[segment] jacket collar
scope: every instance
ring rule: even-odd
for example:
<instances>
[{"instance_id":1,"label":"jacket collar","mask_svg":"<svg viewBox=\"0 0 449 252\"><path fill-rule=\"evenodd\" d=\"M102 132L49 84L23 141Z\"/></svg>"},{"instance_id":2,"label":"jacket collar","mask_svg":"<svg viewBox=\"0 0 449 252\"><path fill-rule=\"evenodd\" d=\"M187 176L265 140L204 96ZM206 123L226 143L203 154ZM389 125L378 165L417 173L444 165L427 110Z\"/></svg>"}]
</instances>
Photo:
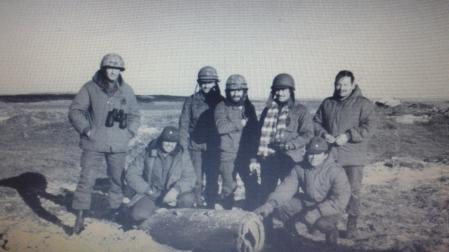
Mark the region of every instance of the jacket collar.
<instances>
[{"instance_id":1,"label":"jacket collar","mask_svg":"<svg viewBox=\"0 0 449 252\"><path fill-rule=\"evenodd\" d=\"M147 149L148 155L151 157L155 157L157 156L159 152L163 152L160 145L160 138L157 138L153 140L148 144ZM174 157L179 153L183 151L183 150L182 146L178 143L175 149L171 152L168 154Z\"/></svg>"},{"instance_id":2,"label":"jacket collar","mask_svg":"<svg viewBox=\"0 0 449 252\"><path fill-rule=\"evenodd\" d=\"M336 90L334 88L333 99L334 99L342 102L347 100L351 100L359 96L362 96L362 93L360 87L356 84L354 89L350 95L346 99L342 100L340 98L338 95Z\"/></svg>"},{"instance_id":3,"label":"jacket collar","mask_svg":"<svg viewBox=\"0 0 449 252\"><path fill-rule=\"evenodd\" d=\"M100 88L102 91L111 96L117 92L123 84L124 82L122 76L120 75L117 82L118 85L115 85L113 89L108 89L108 85L107 82L103 76L103 75L101 71L103 70L98 70L94 75L92 79Z\"/></svg>"}]
</instances>

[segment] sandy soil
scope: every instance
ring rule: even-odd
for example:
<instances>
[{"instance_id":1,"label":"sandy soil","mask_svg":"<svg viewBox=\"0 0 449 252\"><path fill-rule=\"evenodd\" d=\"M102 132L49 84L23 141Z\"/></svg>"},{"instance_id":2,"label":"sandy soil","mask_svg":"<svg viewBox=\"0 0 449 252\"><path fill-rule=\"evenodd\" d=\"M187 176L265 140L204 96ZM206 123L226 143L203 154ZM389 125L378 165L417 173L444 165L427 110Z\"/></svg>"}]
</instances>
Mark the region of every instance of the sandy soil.
<instances>
[{"instance_id":1,"label":"sandy soil","mask_svg":"<svg viewBox=\"0 0 449 252\"><path fill-rule=\"evenodd\" d=\"M379 122L376 133L370 144L369 164L365 170L359 239L353 240L340 239L338 247L327 247L320 236L311 236L298 224L299 237L283 234L282 239L268 247L267 251L448 251L449 243L449 127L446 103L415 103L409 102L395 108L378 108ZM87 227L80 236L69 236L75 218L69 207L80 171L79 162L80 154L77 135L68 123L66 112L69 102L65 101L30 103L0 103L0 201L0 250L17 251L179 251L174 248L154 242L151 237L142 231L129 229L119 224L93 216L87 218ZM134 143L137 146L153 136L165 125L176 125L181 102L162 102L158 104L144 104L143 124ZM100 183L96 188L94 208L100 209L104 203L104 189ZM409 119L426 117L427 121L403 122L404 114ZM340 228L345 228L340 222Z\"/></svg>"}]
</instances>

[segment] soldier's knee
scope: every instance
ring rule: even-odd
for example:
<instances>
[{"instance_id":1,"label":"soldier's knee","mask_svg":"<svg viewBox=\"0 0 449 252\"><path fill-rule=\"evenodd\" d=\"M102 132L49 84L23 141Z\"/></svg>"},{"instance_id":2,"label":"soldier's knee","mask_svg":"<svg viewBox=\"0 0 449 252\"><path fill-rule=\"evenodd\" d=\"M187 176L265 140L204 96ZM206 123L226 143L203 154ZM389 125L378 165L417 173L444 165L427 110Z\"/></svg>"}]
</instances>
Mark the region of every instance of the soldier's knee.
<instances>
[{"instance_id":1,"label":"soldier's knee","mask_svg":"<svg viewBox=\"0 0 449 252\"><path fill-rule=\"evenodd\" d=\"M138 207L134 207L131 211L130 215L133 220L136 221L140 221L144 220L148 218L153 214L154 210L155 209L147 209Z\"/></svg>"},{"instance_id":2,"label":"soldier's knee","mask_svg":"<svg viewBox=\"0 0 449 252\"><path fill-rule=\"evenodd\" d=\"M184 193L179 196L177 202L177 206L180 208L189 208L193 207L194 203L195 203L195 199L196 199L194 194L189 192L190 193Z\"/></svg>"}]
</instances>

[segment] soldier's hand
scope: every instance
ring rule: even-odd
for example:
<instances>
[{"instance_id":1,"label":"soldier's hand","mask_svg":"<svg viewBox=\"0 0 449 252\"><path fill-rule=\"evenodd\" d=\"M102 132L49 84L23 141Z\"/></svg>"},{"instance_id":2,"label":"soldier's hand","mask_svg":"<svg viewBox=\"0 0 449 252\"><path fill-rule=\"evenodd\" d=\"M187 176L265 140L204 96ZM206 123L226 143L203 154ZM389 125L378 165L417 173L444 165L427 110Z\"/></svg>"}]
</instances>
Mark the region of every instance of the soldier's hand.
<instances>
[{"instance_id":1,"label":"soldier's hand","mask_svg":"<svg viewBox=\"0 0 449 252\"><path fill-rule=\"evenodd\" d=\"M165 195L163 198L162 202L170 206L175 206L177 201L177 198L179 194L178 190L174 188L171 188Z\"/></svg>"},{"instance_id":2,"label":"soldier's hand","mask_svg":"<svg viewBox=\"0 0 449 252\"><path fill-rule=\"evenodd\" d=\"M259 162L255 161L251 161L250 166L249 164L250 173L253 174L260 175L261 167Z\"/></svg>"},{"instance_id":3,"label":"soldier's hand","mask_svg":"<svg viewBox=\"0 0 449 252\"><path fill-rule=\"evenodd\" d=\"M324 138L326 141L327 142L333 144L331 143L335 143L336 139L335 137L329 134L324 134Z\"/></svg>"},{"instance_id":4,"label":"soldier's hand","mask_svg":"<svg viewBox=\"0 0 449 252\"><path fill-rule=\"evenodd\" d=\"M273 212L274 208L270 203L266 203L261 206L255 209L254 212L255 213L264 218L271 214Z\"/></svg>"},{"instance_id":5,"label":"soldier's hand","mask_svg":"<svg viewBox=\"0 0 449 252\"><path fill-rule=\"evenodd\" d=\"M245 127L248 121L248 119L246 118L242 119L241 118L241 123L243 127Z\"/></svg>"},{"instance_id":6,"label":"soldier's hand","mask_svg":"<svg viewBox=\"0 0 449 252\"><path fill-rule=\"evenodd\" d=\"M346 144L349 140L349 139L348 135L344 133L345 134L342 134L336 137L335 139L335 143L340 146Z\"/></svg>"},{"instance_id":7,"label":"soldier's hand","mask_svg":"<svg viewBox=\"0 0 449 252\"><path fill-rule=\"evenodd\" d=\"M250 174L257 177L257 183L260 184L261 184L261 166L259 162L255 161L251 161L249 166Z\"/></svg>"}]
</instances>

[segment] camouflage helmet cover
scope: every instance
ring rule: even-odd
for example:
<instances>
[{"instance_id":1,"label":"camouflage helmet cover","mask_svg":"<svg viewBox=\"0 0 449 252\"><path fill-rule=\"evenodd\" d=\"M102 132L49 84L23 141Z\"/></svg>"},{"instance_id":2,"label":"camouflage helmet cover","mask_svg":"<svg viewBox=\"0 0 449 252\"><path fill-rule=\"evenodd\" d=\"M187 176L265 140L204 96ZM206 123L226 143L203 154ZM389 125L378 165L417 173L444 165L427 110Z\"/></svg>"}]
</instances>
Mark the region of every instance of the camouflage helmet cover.
<instances>
[{"instance_id":1,"label":"camouflage helmet cover","mask_svg":"<svg viewBox=\"0 0 449 252\"><path fill-rule=\"evenodd\" d=\"M104 56L101 62L100 67L102 69L107 67L120 69L122 71L126 70L125 69L123 58L119 55L114 53L109 53Z\"/></svg>"},{"instance_id":2,"label":"camouflage helmet cover","mask_svg":"<svg viewBox=\"0 0 449 252\"><path fill-rule=\"evenodd\" d=\"M244 77L245 76L243 76L239 74L234 74L230 76L229 76L226 82L226 90L236 90L243 89L247 90L248 88L247 83Z\"/></svg>"},{"instance_id":3,"label":"camouflage helmet cover","mask_svg":"<svg viewBox=\"0 0 449 252\"><path fill-rule=\"evenodd\" d=\"M219 82L218 75L216 69L210 66L205 66L200 69L198 73L198 80L197 78L198 83L216 82Z\"/></svg>"}]
</instances>

